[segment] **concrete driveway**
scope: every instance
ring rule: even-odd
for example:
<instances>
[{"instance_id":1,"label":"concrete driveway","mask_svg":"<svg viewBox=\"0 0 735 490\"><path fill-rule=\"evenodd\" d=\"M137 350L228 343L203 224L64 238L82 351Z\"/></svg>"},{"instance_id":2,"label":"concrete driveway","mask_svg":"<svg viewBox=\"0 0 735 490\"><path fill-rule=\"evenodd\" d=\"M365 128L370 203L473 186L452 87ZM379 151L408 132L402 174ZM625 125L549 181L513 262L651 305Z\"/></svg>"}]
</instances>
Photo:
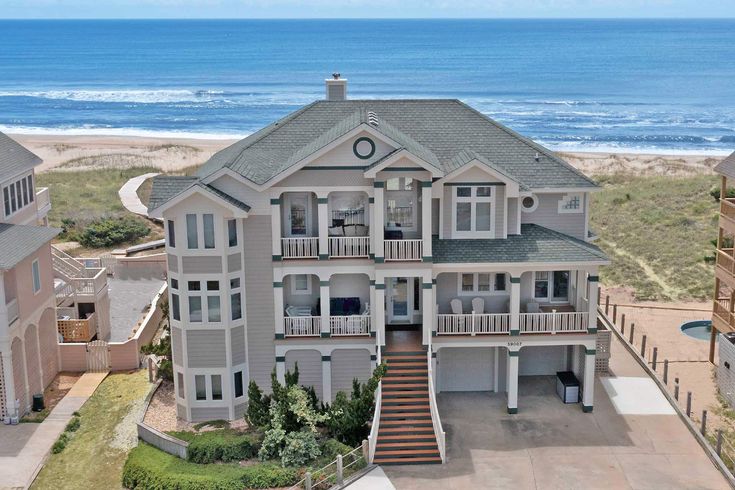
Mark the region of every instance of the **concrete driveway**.
<instances>
[{"instance_id":1,"label":"concrete driveway","mask_svg":"<svg viewBox=\"0 0 735 490\"><path fill-rule=\"evenodd\" d=\"M465 489L469 488L526 489L723 489L730 488L677 415L619 415L599 379L596 383L595 409L593 413L583 413L580 405L563 405L555 393L553 377L522 377L519 389L519 414L507 415L504 394L480 393L441 393L437 399L447 440L449 462L445 465L391 466L383 468L397 489Z\"/></svg>"}]
</instances>

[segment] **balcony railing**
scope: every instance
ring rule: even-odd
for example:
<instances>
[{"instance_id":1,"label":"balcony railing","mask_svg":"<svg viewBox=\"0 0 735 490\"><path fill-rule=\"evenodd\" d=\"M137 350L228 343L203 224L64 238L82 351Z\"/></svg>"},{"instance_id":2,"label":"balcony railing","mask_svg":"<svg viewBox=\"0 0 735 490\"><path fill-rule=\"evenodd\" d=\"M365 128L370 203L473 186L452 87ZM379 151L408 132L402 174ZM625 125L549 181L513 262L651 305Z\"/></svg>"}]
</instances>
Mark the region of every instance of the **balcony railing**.
<instances>
[{"instance_id":1,"label":"balcony railing","mask_svg":"<svg viewBox=\"0 0 735 490\"><path fill-rule=\"evenodd\" d=\"M19 317L19 311L18 306L17 299L13 299L8 303L6 304L8 323L8 325L12 325Z\"/></svg>"},{"instance_id":2,"label":"balcony railing","mask_svg":"<svg viewBox=\"0 0 735 490\"><path fill-rule=\"evenodd\" d=\"M384 240L384 255L385 261L418 261L422 260L422 239L403 239L397 240L391 239L389 240Z\"/></svg>"},{"instance_id":3,"label":"balcony railing","mask_svg":"<svg viewBox=\"0 0 735 490\"><path fill-rule=\"evenodd\" d=\"M508 334L510 330L510 314L506 313L500 313L496 314L441 314L437 315L437 335L466 335L489 334Z\"/></svg>"},{"instance_id":4,"label":"balcony railing","mask_svg":"<svg viewBox=\"0 0 735 490\"><path fill-rule=\"evenodd\" d=\"M307 336L320 336L321 324L321 316L300 316L298 317L288 317L284 318L284 337Z\"/></svg>"},{"instance_id":5,"label":"balcony railing","mask_svg":"<svg viewBox=\"0 0 735 490\"><path fill-rule=\"evenodd\" d=\"M559 333L582 333L587 331L588 323L589 313L585 312L554 312L550 313L521 313L519 325L521 334L548 333L554 334Z\"/></svg>"},{"instance_id":6,"label":"balcony railing","mask_svg":"<svg viewBox=\"0 0 735 490\"><path fill-rule=\"evenodd\" d=\"M726 217L735 222L735 199L720 199L720 214Z\"/></svg>"},{"instance_id":7,"label":"balcony railing","mask_svg":"<svg viewBox=\"0 0 735 490\"><path fill-rule=\"evenodd\" d=\"M37 213L39 218L45 216L51 208L51 204L49 190L46 186L42 188L37 188L36 193L36 197Z\"/></svg>"},{"instance_id":8,"label":"balcony railing","mask_svg":"<svg viewBox=\"0 0 735 490\"><path fill-rule=\"evenodd\" d=\"M735 315L730 310L730 304L729 299L725 298L721 298L713 302L713 314L723 322L729 326L735 328Z\"/></svg>"},{"instance_id":9,"label":"balcony railing","mask_svg":"<svg viewBox=\"0 0 735 490\"><path fill-rule=\"evenodd\" d=\"M717 251L717 258L716 263L718 267L723 269L729 273L735 276L735 260L732 254L734 249L722 249Z\"/></svg>"},{"instance_id":10,"label":"balcony railing","mask_svg":"<svg viewBox=\"0 0 735 490\"><path fill-rule=\"evenodd\" d=\"M90 342L95 335L97 326L96 316L93 312L87 319L79 319L57 320L57 325L58 331L62 336L65 342Z\"/></svg>"},{"instance_id":11,"label":"balcony railing","mask_svg":"<svg viewBox=\"0 0 735 490\"><path fill-rule=\"evenodd\" d=\"M319 254L319 241L318 237L292 237L288 238L282 238L282 258L295 259L318 258Z\"/></svg>"},{"instance_id":12,"label":"balcony railing","mask_svg":"<svg viewBox=\"0 0 735 490\"><path fill-rule=\"evenodd\" d=\"M332 336L370 335L370 321L371 317L368 315L353 315L351 316L330 316L330 332Z\"/></svg>"},{"instance_id":13,"label":"balcony railing","mask_svg":"<svg viewBox=\"0 0 735 490\"><path fill-rule=\"evenodd\" d=\"M366 236L362 237L329 237L329 254L331 258L364 257L369 257L370 242L370 238Z\"/></svg>"}]
</instances>

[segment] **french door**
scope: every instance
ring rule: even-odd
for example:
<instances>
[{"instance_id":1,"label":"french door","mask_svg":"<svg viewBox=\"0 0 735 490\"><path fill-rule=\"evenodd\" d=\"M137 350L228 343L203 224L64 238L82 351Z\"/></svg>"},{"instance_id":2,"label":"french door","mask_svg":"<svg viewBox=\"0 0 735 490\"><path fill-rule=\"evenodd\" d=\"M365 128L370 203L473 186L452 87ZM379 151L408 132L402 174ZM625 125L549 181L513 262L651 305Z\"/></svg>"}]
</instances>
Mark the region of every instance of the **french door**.
<instances>
[{"instance_id":1,"label":"french door","mask_svg":"<svg viewBox=\"0 0 735 490\"><path fill-rule=\"evenodd\" d=\"M308 236L311 228L310 194L306 193L294 193L292 194L286 194L285 203L285 209L286 235L289 237L303 237Z\"/></svg>"}]
</instances>

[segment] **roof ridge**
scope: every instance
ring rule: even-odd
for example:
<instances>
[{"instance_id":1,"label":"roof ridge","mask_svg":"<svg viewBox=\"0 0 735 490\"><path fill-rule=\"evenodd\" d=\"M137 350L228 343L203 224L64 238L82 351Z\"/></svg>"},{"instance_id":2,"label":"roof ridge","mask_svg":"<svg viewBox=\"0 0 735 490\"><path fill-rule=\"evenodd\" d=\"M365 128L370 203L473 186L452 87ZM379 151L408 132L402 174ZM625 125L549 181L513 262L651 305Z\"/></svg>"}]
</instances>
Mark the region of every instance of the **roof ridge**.
<instances>
[{"instance_id":1,"label":"roof ridge","mask_svg":"<svg viewBox=\"0 0 735 490\"><path fill-rule=\"evenodd\" d=\"M558 157L553 151L548 149L528 138L489 117L478 110L458 99L451 99L489 122L497 128L514 137L531 148L539 151L556 162L564 166L596 187L598 187L598 184L566 161Z\"/></svg>"}]
</instances>

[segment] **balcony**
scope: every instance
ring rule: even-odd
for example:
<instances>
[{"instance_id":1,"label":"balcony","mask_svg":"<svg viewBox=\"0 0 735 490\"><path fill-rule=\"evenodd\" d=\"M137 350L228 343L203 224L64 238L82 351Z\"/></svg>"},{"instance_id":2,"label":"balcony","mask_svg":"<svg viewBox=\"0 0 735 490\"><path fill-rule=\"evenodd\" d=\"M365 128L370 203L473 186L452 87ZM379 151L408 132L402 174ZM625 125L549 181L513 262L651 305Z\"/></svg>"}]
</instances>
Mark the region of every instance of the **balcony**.
<instances>
[{"instance_id":1,"label":"balcony","mask_svg":"<svg viewBox=\"0 0 735 490\"><path fill-rule=\"evenodd\" d=\"M731 311L729 298L720 298L713 302L713 325L717 330L722 332L735 331L735 314Z\"/></svg>"},{"instance_id":2,"label":"balcony","mask_svg":"<svg viewBox=\"0 0 735 490\"><path fill-rule=\"evenodd\" d=\"M321 330L321 316L297 316L293 317L284 317L284 337L297 337L312 336L319 337Z\"/></svg>"},{"instance_id":3,"label":"balcony","mask_svg":"<svg viewBox=\"0 0 735 490\"><path fill-rule=\"evenodd\" d=\"M51 208L51 205L49 189L45 187L41 188L37 188L36 195L37 219L41 220L45 218Z\"/></svg>"},{"instance_id":4,"label":"balcony","mask_svg":"<svg viewBox=\"0 0 735 490\"><path fill-rule=\"evenodd\" d=\"M578 333L587 333L589 312L554 312L526 313L521 313L519 324L521 334L537 334Z\"/></svg>"},{"instance_id":5,"label":"balcony","mask_svg":"<svg viewBox=\"0 0 735 490\"><path fill-rule=\"evenodd\" d=\"M319 237L290 237L281 239L282 257L285 259L313 259L319 257Z\"/></svg>"},{"instance_id":6,"label":"balcony","mask_svg":"<svg viewBox=\"0 0 735 490\"><path fill-rule=\"evenodd\" d=\"M423 248L422 241L421 239L386 239L384 242L384 253L385 261L421 261Z\"/></svg>"},{"instance_id":7,"label":"balcony","mask_svg":"<svg viewBox=\"0 0 735 490\"><path fill-rule=\"evenodd\" d=\"M503 334L509 334L510 330L510 313L497 313L493 314L437 314L437 335L464 335Z\"/></svg>"}]
</instances>

